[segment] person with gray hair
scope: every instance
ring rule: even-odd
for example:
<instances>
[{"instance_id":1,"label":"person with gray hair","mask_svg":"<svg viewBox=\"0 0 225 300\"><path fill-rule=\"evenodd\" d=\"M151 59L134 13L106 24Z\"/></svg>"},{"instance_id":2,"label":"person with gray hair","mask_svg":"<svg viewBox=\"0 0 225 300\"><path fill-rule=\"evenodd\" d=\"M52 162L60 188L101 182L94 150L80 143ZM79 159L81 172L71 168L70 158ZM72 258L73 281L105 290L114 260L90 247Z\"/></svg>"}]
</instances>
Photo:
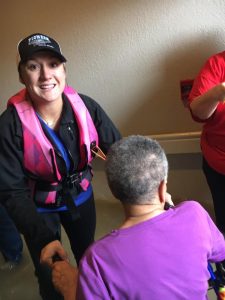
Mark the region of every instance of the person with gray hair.
<instances>
[{"instance_id":1,"label":"person with gray hair","mask_svg":"<svg viewBox=\"0 0 225 300\"><path fill-rule=\"evenodd\" d=\"M90 246L85 253L81 261L78 274L67 262L56 262L53 266L53 284L64 296L65 300L75 299L80 300L139 299L145 300L150 299L154 300L169 299L196 299L200 300L207 299L208 280L210 276L207 266L208 262L217 262L225 260L225 244L224 237L217 228L208 214L198 202L191 200L183 202L176 206L166 207L167 200L172 205L172 201L167 191L168 162L165 153L157 141L141 136L129 136L113 144L107 155L105 170L109 186L114 196L121 201L125 214L125 218L122 224L107 235Z\"/></svg>"},{"instance_id":2,"label":"person with gray hair","mask_svg":"<svg viewBox=\"0 0 225 300\"><path fill-rule=\"evenodd\" d=\"M109 186L114 196L123 203L132 204L148 204L150 199L152 200L157 193L157 190L161 182L167 181L168 169L168 164L166 156L163 150L156 141L140 136L131 136L127 139L123 139L121 143L117 143L115 147L111 147L110 153L108 154L106 164L106 173Z\"/></svg>"}]
</instances>

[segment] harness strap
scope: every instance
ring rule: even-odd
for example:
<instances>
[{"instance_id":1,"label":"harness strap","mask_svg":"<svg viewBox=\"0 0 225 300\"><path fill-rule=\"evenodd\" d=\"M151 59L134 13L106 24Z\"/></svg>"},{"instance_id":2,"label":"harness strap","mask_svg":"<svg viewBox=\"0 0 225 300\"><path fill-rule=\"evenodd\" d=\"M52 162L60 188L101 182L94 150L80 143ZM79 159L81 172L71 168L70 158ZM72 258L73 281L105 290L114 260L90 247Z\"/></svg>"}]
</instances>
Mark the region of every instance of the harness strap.
<instances>
[{"instance_id":1,"label":"harness strap","mask_svg":"<svg viewBox=\"0 0 225 300\"><path fill-rule=\"evenodd\" d=\"M88 177L89 180L88 172L89 173L91 172L90 167L88 167L86 168L80 172L76 172L72 174L67 175L63 181L56 184L52 184L46 181L37 181L36 184L36 190L44 191L48 192L49 191L59 191L63 189L69 187L67 188L72 189L78 187L80 183L81 183L83 179Z\"/></svg>"},{"instance_id":2,"label":"harness strap","mask_svg":"<svg viewBox=\"0 0 225 300\"><path fill-rule=\"evenodd\" d=\"M69 190L65 189L67 190L63 190L63 198L68 209L70 211L72 220L74 221L80 218L80 214L76 204L75 205L75 201L74 201L70 190L68 189Z\"/></svg>"},{"instance_id":3,"label":"harness strap","mask_svg":"<svg viewBox=\"0 0 225 300\"><path fill-rule=\"evenodd\" d=\"M90 184L87 190L88 191L83 191L75 198L73 198L73 200L75 203L75 204L77 207L81 205L87 201L91 196L93 192L92 186ZM62 206L61 205L57 207L56 206L55 204L50 205L42 206L37 207L37 211L41 213L57 212L68 211L68 207L66 205Z\"/></svg>"}]
</instances>

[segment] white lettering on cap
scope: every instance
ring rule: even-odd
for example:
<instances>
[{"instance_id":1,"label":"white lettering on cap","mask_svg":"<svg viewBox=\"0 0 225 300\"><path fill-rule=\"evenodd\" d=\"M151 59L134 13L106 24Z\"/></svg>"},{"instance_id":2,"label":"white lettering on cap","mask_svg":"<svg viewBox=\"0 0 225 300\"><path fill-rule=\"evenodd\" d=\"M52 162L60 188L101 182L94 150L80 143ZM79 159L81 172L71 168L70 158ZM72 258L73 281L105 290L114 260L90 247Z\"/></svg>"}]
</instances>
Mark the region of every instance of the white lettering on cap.
<instances>
[{"instance_id":1,"label":"white lettering on cap","mask_svg":"<svg viewBox=\"0 0 225 300\"><path fill-rule=\"evenodd\" d=\"M42 40L49 41L50 42L49 38L45 36L41 35L36 35L31 37L28 39L28 41L29 43L34 40Z\"/></svg>"}]
</instances>

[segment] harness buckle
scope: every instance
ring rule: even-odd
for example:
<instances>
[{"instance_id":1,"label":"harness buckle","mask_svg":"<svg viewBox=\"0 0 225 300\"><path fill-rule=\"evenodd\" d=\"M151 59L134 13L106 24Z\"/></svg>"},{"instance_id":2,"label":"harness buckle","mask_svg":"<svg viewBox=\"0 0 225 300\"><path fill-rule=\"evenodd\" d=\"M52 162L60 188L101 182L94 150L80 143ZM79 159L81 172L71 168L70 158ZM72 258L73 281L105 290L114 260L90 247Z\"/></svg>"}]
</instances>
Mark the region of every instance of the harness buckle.
<instances>
[{"instance_id":1,"label":"harness buckle","mask_svg":"<svg viewBox=\"0 0 225 300\"><path fill-rule=\"evenodd\" d=\"M66 184L68 188L69 186L69 189L72 189L80 183L82 179L82 174L80 173L73 173L75 174L68 175L66 178Z\"/></svg>"}]
</instances>

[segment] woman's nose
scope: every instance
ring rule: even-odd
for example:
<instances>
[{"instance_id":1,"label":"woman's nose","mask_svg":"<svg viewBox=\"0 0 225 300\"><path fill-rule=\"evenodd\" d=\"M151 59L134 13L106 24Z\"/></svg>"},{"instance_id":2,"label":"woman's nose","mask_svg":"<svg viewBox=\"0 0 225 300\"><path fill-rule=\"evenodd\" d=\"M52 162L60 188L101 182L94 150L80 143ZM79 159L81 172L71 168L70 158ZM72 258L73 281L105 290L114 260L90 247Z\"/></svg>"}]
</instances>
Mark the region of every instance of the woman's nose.
<instances>
[{"instance_id":1,"label":"woman's nose","mask_svg":"<svg viewBox=\"0 0 225 300\"><path fill-rule=\"evenodd\" d=\"M40 77L45 80L51 78L51 69L47 66L43 65L42 67L41 65L40 73Z\"/></svg>"}]
</instances>

